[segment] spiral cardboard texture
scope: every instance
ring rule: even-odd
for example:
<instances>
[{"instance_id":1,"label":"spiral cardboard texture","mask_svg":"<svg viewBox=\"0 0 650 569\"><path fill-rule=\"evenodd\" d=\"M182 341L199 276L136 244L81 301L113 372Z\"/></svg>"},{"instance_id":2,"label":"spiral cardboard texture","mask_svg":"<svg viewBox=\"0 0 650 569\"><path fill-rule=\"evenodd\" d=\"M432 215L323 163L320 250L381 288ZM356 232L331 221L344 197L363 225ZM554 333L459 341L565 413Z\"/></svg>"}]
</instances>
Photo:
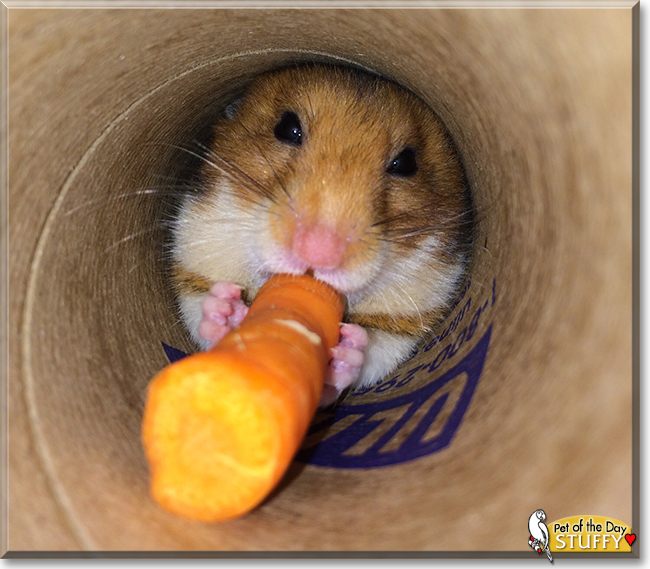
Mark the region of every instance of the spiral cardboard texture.
<instances>
[{"instance_id":1,"label":"spiral cardboard texture","mask_svg":"<svg viewBox=\"0 0 650 569\"><path fill-rule=\"evenodd\" d=\"M528 515L543 507L551 519L592 512L632 523L632 10L612 10L9 10L10 191L9 550L444 551L526 551ZM140 445L140 425L147 382L167 361L161 342L189 351L192 347L177 320L163 268L163 219L169 212L169 188L189 159L177 147L188 146L223 103L255 74L296 60L346 60L393 78L420 95L446 122L463 156L480 220L470 287L471 308L453 334L406 364L401 372L432 361L449 342L456 343L457 359L442 362L433 374L419 369L403 387L347 397L346 404L381 402L422 387L452 367L491 329L487 359L472 399L450 445L417 459L376 468L338 468L296 463L280 489L257 511L242 519L215 526L185 521L160 510L148 496L147 468ZM456 342L461 330L482 306L471 342ZM439 333L463 310L463 299Z\"/></svg>"}]
</instances>

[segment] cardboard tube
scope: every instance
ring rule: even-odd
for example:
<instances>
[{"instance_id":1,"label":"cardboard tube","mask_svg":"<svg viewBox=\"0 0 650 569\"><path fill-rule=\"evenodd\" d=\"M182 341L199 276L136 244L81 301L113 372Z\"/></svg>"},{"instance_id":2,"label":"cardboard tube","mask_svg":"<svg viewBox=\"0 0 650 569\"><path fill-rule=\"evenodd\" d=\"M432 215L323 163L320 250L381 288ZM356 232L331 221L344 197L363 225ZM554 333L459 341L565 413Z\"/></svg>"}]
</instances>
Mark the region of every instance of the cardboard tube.
<instances>
[{"instance_id":1,"label":"cardboard tube","mask_svg":"<svg viewBox=\"0 0 650 569\"><path fill-rule=\"evenodd\" d=\"M11 10L9 16L10 287L9 340L9 550L64 550L527 551L526 519L539 507L552 519L591 512L632 523L632 193L632 124L631 10L83 10ZM164 268L164 219L173 209L173 185L191 159L177 147L189 147L218 111L254 74L291 62L308 60L349 61L399 81L423 98L445 121L463 157L480 219L469 287L451 315L414 359L371 392L349 396L332 431L315 430L308 440L330 450L295 463L278 492L250 517L215 527L180 520L158 509L148 496L146 464L138 440L147 382L167 361L161 342L189 352L192 348L178 321ZM331 436L355 423L362 429L346 451L335 445Z\"/></svg>"}]
</instances>

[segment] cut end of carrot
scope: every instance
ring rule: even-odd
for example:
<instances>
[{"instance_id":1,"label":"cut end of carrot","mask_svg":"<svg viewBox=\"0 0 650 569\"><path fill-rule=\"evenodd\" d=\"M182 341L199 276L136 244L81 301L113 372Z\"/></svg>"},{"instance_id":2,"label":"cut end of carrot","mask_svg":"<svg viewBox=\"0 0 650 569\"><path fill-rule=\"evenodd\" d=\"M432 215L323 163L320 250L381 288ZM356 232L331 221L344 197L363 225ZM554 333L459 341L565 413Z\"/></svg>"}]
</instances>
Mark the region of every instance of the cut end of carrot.
<instances>
[{"instance_id":1,"label":"cut end of carrot","mask_svg":"<svg viewBox=\"0 0 650 569\"><path fill-rule=\"evenodd\" d=\"M245 514L262 502L279 481L293 458L312 418L322 391L330 349L335 346L339 336L339 323L343 313L343 298L328 285L306 276L274 275L260 290L241 326L226 336L212 351L196 354L168 366L151 382L143 420L142 440L150 467L152 496L161 506L178 515L203 522L225 521Z\"/></svg>"},{"instance_id":2,"label":"cut end of carrot","mask_svg":"<svg viewBox=\"0 0 650 569\"><path fill-rule=\"evenodd\" d=\"M224 370L213 361L208 365L198 363L198 368L188 370L185 364L183 374L173 373L173 367L169 368L152 382L143 425L143 441L151 469L151 493L160 505L178 515L201 521L222 521L242 515L257 506L270 491L292 458L280 445L287 438L285 421L274 412L273 393L266 393L226 362Z\"/></svg>"}]
</instances>

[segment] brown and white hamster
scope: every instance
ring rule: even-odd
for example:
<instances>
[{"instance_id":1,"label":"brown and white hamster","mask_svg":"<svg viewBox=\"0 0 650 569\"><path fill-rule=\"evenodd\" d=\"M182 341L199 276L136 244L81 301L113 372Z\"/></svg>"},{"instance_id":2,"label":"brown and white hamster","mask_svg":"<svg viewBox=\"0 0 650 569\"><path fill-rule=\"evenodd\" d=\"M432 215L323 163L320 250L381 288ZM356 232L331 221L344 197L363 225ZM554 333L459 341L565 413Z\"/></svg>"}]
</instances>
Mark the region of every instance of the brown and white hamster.
<instances>
[{"instance_id":1,"label":"brown and white hamster","mask_svg":"<svg viewBox=\"0 0 650 569\"><path fill-rule=\"evenodd\" d=\"M431 328L445 316L465 276L472 237L472 202L459 157L444 125L431 109L414 95L390 81L355 69L315 64L292 67L258 76L215 124L213 141L204 158L201 189L184 197L174 226L173 279L183 319L195 341L204 349L216 343L230 328L239 324L248 309L241 297L252 299L260 285L273 273L304 273L309 271L346 295L348 306L339 344L334 350L322 404L333 402L344 388L375 384L407 359Z\"/></svg>"}]
</instances>

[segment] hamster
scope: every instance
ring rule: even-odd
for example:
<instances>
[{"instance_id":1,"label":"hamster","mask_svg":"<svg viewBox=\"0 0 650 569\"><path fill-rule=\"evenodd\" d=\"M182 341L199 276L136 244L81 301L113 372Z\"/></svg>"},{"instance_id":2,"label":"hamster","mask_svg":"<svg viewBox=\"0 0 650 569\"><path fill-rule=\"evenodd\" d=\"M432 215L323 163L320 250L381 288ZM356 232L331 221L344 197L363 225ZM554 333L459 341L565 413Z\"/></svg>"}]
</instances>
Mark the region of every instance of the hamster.
<instances>
[{"instance_id":1,"label":"hamster","mask_svg":"<svg viewBox=\"0 0 650 569\"><path fill-rule=\"evenodd\" d=\"M245 317L248 302L272 273L312 274L345 294L347 306L339 344L333 351L321 405L333 404L345 389L371 386L395 370L448 312L466 274L473 234L473 204L459 155L443 123L431 109L410 92L388 80L356 69L308 63L256 76L242 96L227 107L213 128L213 141L204 154L200 188L184 197L173 225L172 278L182 317L194 341L205 350L213 345Z\"/></svg>"}]
</instances>

